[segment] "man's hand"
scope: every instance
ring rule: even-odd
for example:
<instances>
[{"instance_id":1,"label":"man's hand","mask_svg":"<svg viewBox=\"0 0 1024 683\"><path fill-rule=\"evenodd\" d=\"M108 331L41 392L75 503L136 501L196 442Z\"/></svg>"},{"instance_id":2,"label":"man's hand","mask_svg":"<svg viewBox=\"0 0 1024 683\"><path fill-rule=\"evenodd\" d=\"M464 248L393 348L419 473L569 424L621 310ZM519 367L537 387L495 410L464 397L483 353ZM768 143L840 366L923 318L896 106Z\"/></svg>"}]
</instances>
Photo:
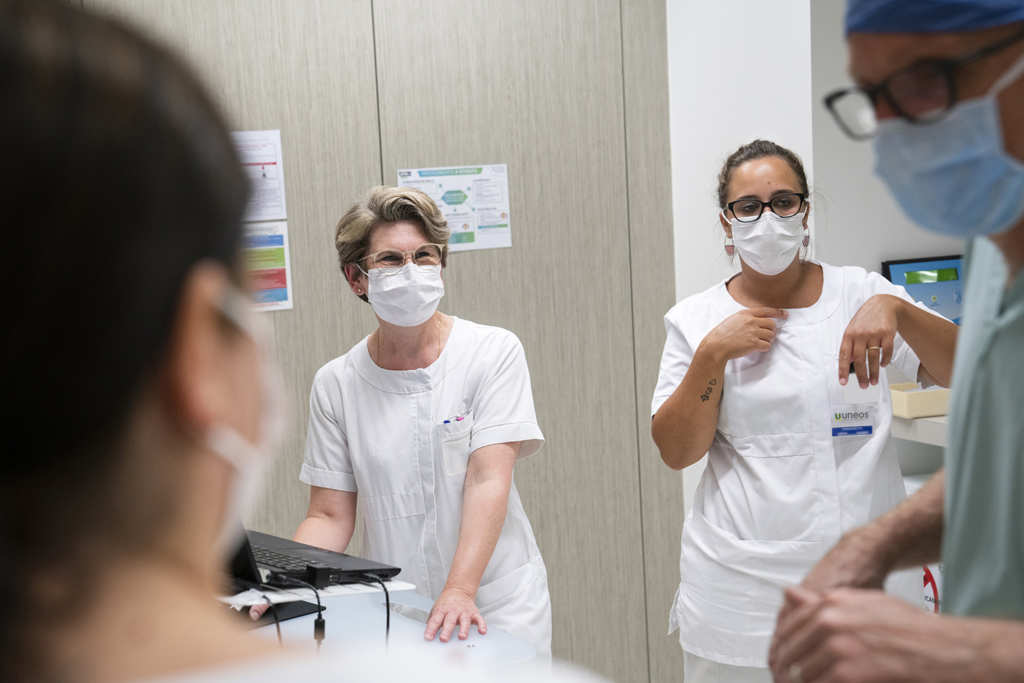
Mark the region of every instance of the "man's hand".
<instances>
[{"instance_id":1,"label":"man's hand","mask_svg":"<svg viewBox=\"0 0 1024 683\"><path fill-rule=\"evenodd\" d=\"M814 594L820 594L831 589L848 587L880 589L889 569L879 556L875 530L868 527L863 527L845 535L807 574L801 584L806 591L798 592L786 591L784 602L777 619L777 624L782 624L799 605L798 597ZM771 645L774 651L779 632L777 628Z\"/></svg>"},{"instance_id":2,"label":"man's hand","mask_svg":"<svg viewBox=\"0 0 1024 683\"><path fill-rule=\"evenodd\" d=\"M871 526L859 528L843 536L840 540L809 572L800 584L804 587L820 593L830 589L844 587L880 589L890 569L880 555L880 539L876 539L877 533Z\"/></svg>"},{"instance_id":3,"label":"man's hand","mask_svg":"<svg viewBox=\"0 0 1024 683\"><path fill-rule=\"evenodd\" d=\"M821 593L794 586L786 591L787 602L797 606L779 619L769 660L775 682L794 683L842 682L847 683L892 681L931 680L929 672L933 667L928 658L944 657L933 651L937 646L965 650L954 643L934 643L934 616L877 590L837 589ZM946 651L946 658L957 653Z\"/></svg>"},{"instance_id":4,"label":"man's hand","mask_svg":"<svg viewBox=\"0 0 1024 683\"><path fill-rule=\"evenodd\" d=\"M869 527L862 527L844 535L836 545L810 570L801 583L803 587L819 593L830 589L846 587L880 589L890 569L881 558L875 530ZM783 613L791 606L788 601L784 604Z\"/></svg>"},{"instance_id":5,"label":"man's hand","mask_svg":"<svg viewBox=\"0 0 1024 683\"><path fill-rule=\"evenodd\" d=\"M436 634L440 631L440 641L448 642L455 628L458 627L458 638L464 640L468 638L471 625L475 623L480 634L486 634L487 626L474 601L474 597L465 591L455 588L445 588L435 603L431 611L424 636L426 640L433 640Z\"/></svg>"}]
</instances>

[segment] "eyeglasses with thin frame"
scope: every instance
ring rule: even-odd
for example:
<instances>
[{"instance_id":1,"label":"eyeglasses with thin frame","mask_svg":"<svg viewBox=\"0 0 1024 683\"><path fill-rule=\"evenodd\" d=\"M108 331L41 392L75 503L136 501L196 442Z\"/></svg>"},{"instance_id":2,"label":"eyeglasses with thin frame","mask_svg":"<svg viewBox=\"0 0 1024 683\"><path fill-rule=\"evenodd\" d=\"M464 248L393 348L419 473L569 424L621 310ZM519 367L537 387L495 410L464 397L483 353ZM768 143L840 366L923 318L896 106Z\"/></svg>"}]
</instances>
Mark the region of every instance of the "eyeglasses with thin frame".
<instances>
[{"instance_id":1,"label":"eyeglasses with thin frame","mask_svg":"<svg viewBox=\"0 0 1024 683\"><path fill-rule=\"evenodd\" d=\"M368 271L372 269L385 269L385 274L399 271L409 259L418 266L434 266L441 265L445 249L443 245L431 243L425 243L413 250L405 251L390 249L377 251L359 260L357 266L364 275L368 275Z\"/></svg>"},{"instance_id":2,"label":"eyeglasses with thin frame","mask_svg":"<svg viewBox=\"0 0 1024 683\"><path fill-rule=\"evenodd\" d=\"M780 217L790 217L800 212L803 208L806 201L806 194L785 192L777 194L767 203L755 198L741 198L728 203L725 207L741 222L754 222L760 218L766 207Z\"/></svg>"},{"instance_id":3,"label":"eyeglasses with thin frame","mask_svg":"<svg viewBox=\"0 0 1024 683\"><path fill-rule=\"evenodd\" d=\"M879 125L876 114L879 98L884 99L898 116L914 124L928 124L941 119L956 104L958 97L955 75L964 66L999 52L1024 38L1024 30L958 58L930 58L919 60L897 71L878 84L864 87L855 86L835 90L824 97L824 104L845 134L855 140L871 139L877 132Z\"/></svg>"}]
</instances>

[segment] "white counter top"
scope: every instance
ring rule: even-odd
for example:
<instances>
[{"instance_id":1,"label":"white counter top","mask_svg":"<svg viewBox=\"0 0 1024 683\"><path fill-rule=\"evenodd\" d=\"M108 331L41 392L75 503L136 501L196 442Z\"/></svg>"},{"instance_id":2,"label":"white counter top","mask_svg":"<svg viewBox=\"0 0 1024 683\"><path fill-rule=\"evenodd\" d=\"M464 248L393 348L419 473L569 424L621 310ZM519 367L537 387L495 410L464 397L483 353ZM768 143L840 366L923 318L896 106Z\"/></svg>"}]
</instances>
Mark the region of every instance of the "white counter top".
<instances>
[{"instance_id":1,"label":"white counter top","mask_svg":"<svg viewBox=\"0 0 1024 683\"><path fill-rule=\"evenodd\" d=\"M902 418L893 416L891 435L896 438L943 447L947 446L947 416L928 417L911 419Z\"/></svg>"}]
</instances>

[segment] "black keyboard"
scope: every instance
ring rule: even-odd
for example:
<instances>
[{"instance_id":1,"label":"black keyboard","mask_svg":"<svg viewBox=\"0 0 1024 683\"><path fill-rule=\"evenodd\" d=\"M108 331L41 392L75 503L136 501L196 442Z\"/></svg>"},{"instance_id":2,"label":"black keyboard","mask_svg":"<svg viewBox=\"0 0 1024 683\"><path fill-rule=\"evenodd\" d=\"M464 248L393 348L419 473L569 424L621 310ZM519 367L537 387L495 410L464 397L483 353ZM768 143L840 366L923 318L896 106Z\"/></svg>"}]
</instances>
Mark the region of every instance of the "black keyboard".
<instances>
[{"instance_id":1,"label":"black keyboard","mask_svg":"<svg viewBox=\"0 0 1024 683\"><path fill-rule=\"evenodd\" d=\"M275 569L289 571L305 571L308 563L307 561L288 555L280 553L258 546L254 545L252 549L257 563Z\"/></svg>"}]
</instances>

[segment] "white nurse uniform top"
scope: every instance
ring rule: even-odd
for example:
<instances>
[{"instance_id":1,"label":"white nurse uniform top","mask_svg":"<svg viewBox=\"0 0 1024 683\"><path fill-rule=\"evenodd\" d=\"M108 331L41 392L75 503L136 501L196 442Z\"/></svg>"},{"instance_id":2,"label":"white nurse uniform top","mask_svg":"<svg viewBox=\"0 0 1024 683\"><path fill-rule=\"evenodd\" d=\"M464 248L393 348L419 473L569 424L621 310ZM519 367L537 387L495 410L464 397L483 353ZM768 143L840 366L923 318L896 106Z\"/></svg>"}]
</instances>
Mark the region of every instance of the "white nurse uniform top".
<instances>
[{"instance_id":1,"label":"white nurse uniform top","mask_svg":"<svg viewBox=\"0 0 1024 683\"><path fill-rule=\"evenodd\" d=\"M312 385L306 448L300 478L306 484L357 493L369 558L403 568L399 578L414 583L421 594L436 600L445 584L458 543L465 475L470 454L487 445L521 441L520 458L539 451L544 438L537 424L528 369L522 345L512 332L455 318L450 336L438 359L427 368L405 371L382 370L370 357L366 339L318 370ZM511 488L505 522L475 599L489 627L499 628L531 642L541 653L550 653L551 615L545 567L514 482Z\"/></svg>"},{"instance_id":2,"label":"white nurse uniform top","mask_svg":"<svg viewBox=\"0 0 1024 683\"><path fill-rule=\"evenodd\" d=\"M780 321L771 349L728 361L725 369L718 423L705 470L683 528L680 566L681 582L670 616L670 631L679 628L682 649L702 657L733 666L764 667L784 587L798 583L844 532L883 514L906 496L897 457L886 445L891 429L891 400L884 370L877 386L861 391L853 374L846 388L838 384L838 348L849 321L871 295L892 294L912 302L905 290L862 268L822 265L823 289L819 300L808 308L788 309L788 318ZM712 328L743 308L729 293L725 281L679 302L665 316L667 336L652 408L653 415L681 383L697 346ZM911 348L897 335L891 366L915 380L920 362ZM921 596L920 573L901 576L888 587L909 599Z\"/></svg>"}]
</instances>

